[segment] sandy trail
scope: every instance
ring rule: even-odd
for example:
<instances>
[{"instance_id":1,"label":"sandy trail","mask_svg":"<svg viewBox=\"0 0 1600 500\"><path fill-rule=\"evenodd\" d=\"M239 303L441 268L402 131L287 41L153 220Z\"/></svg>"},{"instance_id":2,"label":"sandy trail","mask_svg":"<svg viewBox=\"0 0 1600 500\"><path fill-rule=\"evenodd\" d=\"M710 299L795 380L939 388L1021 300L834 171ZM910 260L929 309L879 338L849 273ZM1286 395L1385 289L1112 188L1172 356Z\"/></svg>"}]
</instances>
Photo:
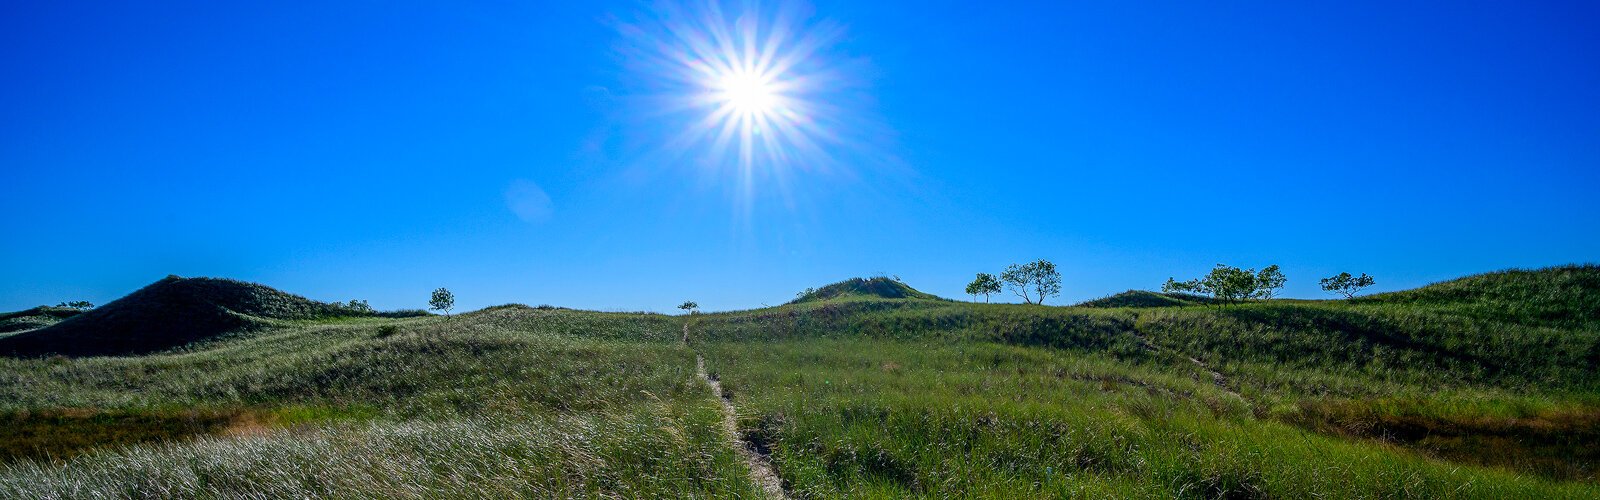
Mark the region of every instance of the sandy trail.
<instances>
[{"instance_id":1,"label":"sandy trail","mask_svg":"<svg viewBox=\"0 0 1600 500\"><path fill-rule=\"evenodd\" d=\"M749 443L742 439L737 426L737 410L733 405L729 396L725 393L719 380L710 376L706 370L703 356L696 353L696 375L713 390L713 394L722 407L724 433L731 445L746 463L750 471L750 479L760 486L767 499L789 499L782 487L782 482L771 465L770 459ZM689 340L689 325L684 323L682 341L687 345Z\"/></svg>"},{"instance_id":2,"label":"sandy trail","mask_svg":"<svg viewBox=\"0 0 1600 500\"><path fill-rule=\"evenodd\" d=\"M696 369L698 377L709 385L723 409L723 422L724 432L731 444L748 465L751 479L759 485L768 499L784 499L788 498L782 487L782 481L773 469L769 459L740 437L737 426L737 413L728 396L724 393L720 381L709 376L705 369L703 356L696 355Z\"/></svg>"}]
</instances>

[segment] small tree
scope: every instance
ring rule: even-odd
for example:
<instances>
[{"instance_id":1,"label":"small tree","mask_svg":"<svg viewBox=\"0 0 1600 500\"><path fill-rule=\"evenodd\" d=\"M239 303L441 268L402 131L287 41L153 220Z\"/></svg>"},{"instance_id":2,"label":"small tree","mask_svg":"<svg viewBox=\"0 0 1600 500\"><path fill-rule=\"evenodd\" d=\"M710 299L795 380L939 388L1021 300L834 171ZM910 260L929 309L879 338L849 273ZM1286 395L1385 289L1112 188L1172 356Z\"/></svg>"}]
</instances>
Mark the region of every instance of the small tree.
<instances>
[{"instance_id":1,"label":"small tree","mask_svg":"<svg viewBox=\"0 0 1600 500\"><path fill-rule=\"evenodd\" d=\"M453 294L445 288L441 287L433 291L430 303L430 309L438 311L443 311L448 317L455 301Z\"/></svg>"},{"instance_id":2,"label":"small tree","mask_svg":"<svg viewBox=\"0 0 1600 500\"><path fill-rule=\"evenodd\" d=\"M1194 279L1183 281L1176 281L1174 277L1170 277L1162 286L1161 289L1163 293L1187 293L1205 295L1211 294L1209 289L1204 287L1202 280Z\"/></svg>"},{"instance_id":3,"label":"small tree","mask_svg":"<svg viewBox=\"0 0 1600 500\"><path fill-rule=\"evenodd\" d=\"M1256 298L1269 300L1275 297L1278 290L1282 288L1286 281L1286 277L1281 271L1278 265L1269 265L1256 274L1256 290L1254 296Z\"/></svg>"},{"instance_id":4,"label":"small tree","mask_svg":"<svg viewBox=\"0 0 1600 500\"><path fill-rule=\"evenodd\" d=\"M1163 292L1185 292L1211 296L1216 299L1231 302L1252 298L1270 297L1277 288L1281 287L1284 280L1276 265L1270 266L1259 273L1218 263L1205 277L1180 282L1170 277L1162 288ZM1264 286L1272 287L1263 291Z\"/></svg>"},{"instance_id":5,"label":"small tree","mask_svg":"<svg viewBox=\"0 0 1600 500\"><path fill-rule=\"evenodd\" d=\"M1023 265L1014 264L1008 267L1001 275L999 279L1017 295L1023 298L1026 303L1032 304L1036 303L1042 305L1046 297L1058 295L1061 289L1061 277L1054 264L1046 259L1040 259L1031 263Z\"/></svg>"},{"instance_id":6,"label":"small tree","mask_svg":"<svg viewBox=\"0 0 1600 500\"><path fill-rule=\"evenodd\" d=\"M692 301L685 301L677 307L683 310L690 314L695 314L699 306L696 302Z\"/></svg>"},{"instance_id":7,"label":"small tree","mask_svg":"<svg viewBox=\"0 0 1600 500\"><path fill-rule=\"evenodd\" d=\"M87 301L69 301L67 302L62 302L55 307L61 308L67 308L84 311L94 308L93 304Z\"/></svg>"},{"instance_id":8,"label":"small tree","mask_svg":"<svg viewBox=\"0 0 1600 500\"><path fill-rule=\"evenodd\" d=\"M977 273L976 278L966 286L966 293L973 296L975 301L976 296L982 294L985 298L985 303L989 302L991 295L1002 292L1002 284L1000 280L993 275L986 273Z\"/></svg>"},{"instance_id":9,"label":"small tree","mask_svg":"<svg viewBox=\"0 0 1600 500\"><path fill-rule=\"evenodd\" d=\"M1364 273L1359 276L1353 276L1347 272L1341 272L1340 274L1320 280L1321 288L1325 291L1342 295L1347 299L1351 299L1364 288L1372 286L1376 283L1373 278Z\"/></svg>"},{"instance_id":10,"label":"small tree","mask_svg":"<svg viewBox=\"0 0 1600 500\"><path fill-rule=\"evenodd\" d=\"M358 313L373 313L373 309L366 300L361 300L353 299L343 305L344 308L350 311Z\"/></svg>"}]
</instances>

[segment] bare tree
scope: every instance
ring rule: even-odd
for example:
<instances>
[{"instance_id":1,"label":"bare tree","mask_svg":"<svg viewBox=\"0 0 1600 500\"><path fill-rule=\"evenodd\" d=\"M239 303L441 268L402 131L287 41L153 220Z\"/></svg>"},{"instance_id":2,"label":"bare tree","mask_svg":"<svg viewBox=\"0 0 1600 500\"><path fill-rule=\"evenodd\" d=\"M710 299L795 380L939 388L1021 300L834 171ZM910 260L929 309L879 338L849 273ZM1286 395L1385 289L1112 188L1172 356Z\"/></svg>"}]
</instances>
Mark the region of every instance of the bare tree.
<instances>
[{"instance_id":1,"label":"bare tree","mask_svg":"<svg viewBox=\"0 0 1600 500\"><path fill-rule=\"evenodd\" d=\"M1022 265L1014 264L1008 267L1000 276L1000 280L1017 295L1030 304L1043 304L1045 297L1058 295L1061 289L1061 277L1054 264L1046 259L1040 259L1031 263Z\"/></svg>"}]
</instances>

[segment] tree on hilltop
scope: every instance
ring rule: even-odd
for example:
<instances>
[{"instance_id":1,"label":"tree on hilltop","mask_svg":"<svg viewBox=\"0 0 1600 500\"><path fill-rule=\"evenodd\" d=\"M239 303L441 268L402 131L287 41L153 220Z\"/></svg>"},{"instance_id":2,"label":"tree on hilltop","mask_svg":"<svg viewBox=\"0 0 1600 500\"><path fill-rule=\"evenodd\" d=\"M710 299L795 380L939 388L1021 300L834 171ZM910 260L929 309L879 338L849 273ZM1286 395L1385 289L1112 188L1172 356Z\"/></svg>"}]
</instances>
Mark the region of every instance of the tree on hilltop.
<instances>
[{"instance_id":1,"label":"tree on hilltop","mask_svg":"<svg viewBox=\"0 0 1600 500\"><path fill-rule=\"evenodd\" d=\"M1273 264L1266 267L1256 274L1256 287L1255 298L1267 300L1273 299L1276 295L1278 290L1282 288L1286 281L1286 277L1281 271L1278 265Z\"/></svg>"},{"instance_id":2,"label":"tree on hilltop","mask_svg":"<svg viewBox=\"0 0 1600 500\"><path fill-rule=\"evenodd\" d=\"M993 275L986 273L978 273L972 282L968 284L965 290L967 294L972 295L975 301L976 295L983 295L987 304L991 295L1001 293L1003 285L999 279Z\"/></svg>"},{"instance_id":3,"label":"tree on hilltop","mask_svg":"<svg viewBox=\"0 0 1600 500\"><path fill-rule=\"evenodd\" d=\"M1054 264L1046 259L1040 259L1030 263L1022 265L1012 264L998 278L1014 293L1030 304L1043 304L1045 297L1058 295L1061 289L1061 277Z\"/></svg>"},{"instance_id":4,"label":"tree on hilltop","mask_svg":"<svg viewBox=\"0 0 1600 500\"><path fill-rule=\"evenodd\" d=\"M693 301L685 301L677 307L683 310L690 314L696 314L699 307L697 303Z\"/></svg>"},{"instance_id":5,"label":"tree on hilltop","mask_svg":"<svg viewBox=\"0 0 1600 500\"><path fill-rule=\"evenodd\" d=\"M445 288L441 287L433 291L430 303L430 309L438 311L443 311L448 317L455 301L453 294Z\"/></svg>"},{"instance_id":6,"label":"tree on hilltop","mask_svg":"<svg viewBox=\"0 0 1600 500\"><path fill-rule=\"evenodd\" d=\"M1359 276L1353 276L1347 272L1342 272L1337 275L1319 280L1321 287L1324 291L1342 295L1347 299L1351 299L1363 289L1374 285L1376 280L1364 273Z\"/></svg>"},{"instance_id":7,"label":"tree on hilltop","mask_svg":"<svg viewBox=\"0 0 1600 500\"><path fill-rule=\"evenodd\" d=\"M93 304L87 301L69 301L60 303L55 307L62 308L67 308L84 311L94 308Z\"/></svg>"},{"instance_id":8,"label":"tree on hilltop","mask_svg":"<svg viewBox=\"0 0 1600 500\"><path fill-rule=\"evenodd\" d=\"M1163 284L1162 291L1166 293L1180 292L1207 295L1230 303L1252 298L1269 299L1276 295L1276 291L1282 287L1286 279L1277 265L1271 265L1257 272L1253 269L1243 269L1218 263L1205 277L1183 281L1178 281L1171 277Z\"/></svg>"}]
</instances>

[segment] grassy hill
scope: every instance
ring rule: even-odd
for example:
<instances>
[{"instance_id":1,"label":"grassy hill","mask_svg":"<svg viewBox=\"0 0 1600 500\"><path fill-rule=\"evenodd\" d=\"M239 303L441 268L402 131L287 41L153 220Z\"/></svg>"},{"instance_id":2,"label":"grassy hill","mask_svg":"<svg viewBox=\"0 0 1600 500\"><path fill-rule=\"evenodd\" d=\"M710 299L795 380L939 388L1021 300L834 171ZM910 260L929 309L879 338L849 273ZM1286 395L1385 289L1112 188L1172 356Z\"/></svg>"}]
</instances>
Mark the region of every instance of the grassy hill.
<instances>
[{"instance_id":1,"label":"grassy hill","mask_svg":"<svg viewBox=\"0 0 1600 500\"><path fill-rule=\"evenodd\" d=\"M8 313L0 313L0 335L15 333L41 328L52 325L64 319L75 316L83 311L73 308L61 307L40 306L30 309Z\"/></svg>"},{"instance_id":2,"label":"grassy hill","mask_svg":"<svg viewBox=\"0 0 1600 500\"><path fill-rule=\"evenodd\" d=\"M938 299L891 280L848 280L779 307L692 316L592 312L508 305L449 317L329 317L313 304L232 283L203 282L287 306L250 308L251 300L157 302L145 289L101 309L161 322L169 302L214 307L253 323L183 349L124 350L117 356L0 358L0 496L41 496L760 497L740 447L769 459L789 496L813 498L1221 497L1600 498L1600 331L1591 319L1600 268L1571 266L1491 274L1352 301L1271 301L1222 306L1148 292L1130 292L1072 307L966 303ZM736 408L737 441L723 435L721 405L695 373L697 355ZM98 341L87 325L88 314L28 334Z\"/></svg>"},{"instance_id":3,"label":"grassy hill","mask_svg":"<svg viewBox=\"0 0 1600 500\"><path fill-rule=\"evenodd\" d=\"M885 277L863 278L858 277L826 285L803 294L790 304L857 298L943 300L935 296L922 292L896 280Z\"/></svg>"},{"instance_id":4,"label":"grassy hill","mask_svg":"<svg viewBox=\"0 0 1600 500\"><path fill-rule=\"evenodd\" d=\"M1554 267L1534 270L1512 270L1481 274L1444 282L1413 290L1374 295L1357 299L1357 303L1390 305L1441 310L1465 316L1522 324L1590 328L1600 327L1600 266L1590 264Z\"/></svg>"},{"instance_id":5,"label":"grassy hill","mask_svg":"<svg viewBox=\"0 0 1600 500\"><path fill-rule=\"evenodd\" d=\"M68 355L79 356L138 354L167 350L226 335L269 328L283 320L307 320L364 314L286 293L258 284L222 279L170 276L106 305L27 332L0 338L0 353L16 356Z\"/></svg>"},{"instance_id":6,"label":"grassy hill","mask_svg":"<svg viewBox=\"0 0 1600 500\"><path fill-rule=\"evenodd\" d=\"M1178 307L1206 303L1203 297L1199 297L1177 294L1160 293L1138 290L1131 290L1098 299L1094 299L1077 304L1078 307L1105 308L1133 307L1138 308L1161 307Z\"/></svg>"}]
</instances>

